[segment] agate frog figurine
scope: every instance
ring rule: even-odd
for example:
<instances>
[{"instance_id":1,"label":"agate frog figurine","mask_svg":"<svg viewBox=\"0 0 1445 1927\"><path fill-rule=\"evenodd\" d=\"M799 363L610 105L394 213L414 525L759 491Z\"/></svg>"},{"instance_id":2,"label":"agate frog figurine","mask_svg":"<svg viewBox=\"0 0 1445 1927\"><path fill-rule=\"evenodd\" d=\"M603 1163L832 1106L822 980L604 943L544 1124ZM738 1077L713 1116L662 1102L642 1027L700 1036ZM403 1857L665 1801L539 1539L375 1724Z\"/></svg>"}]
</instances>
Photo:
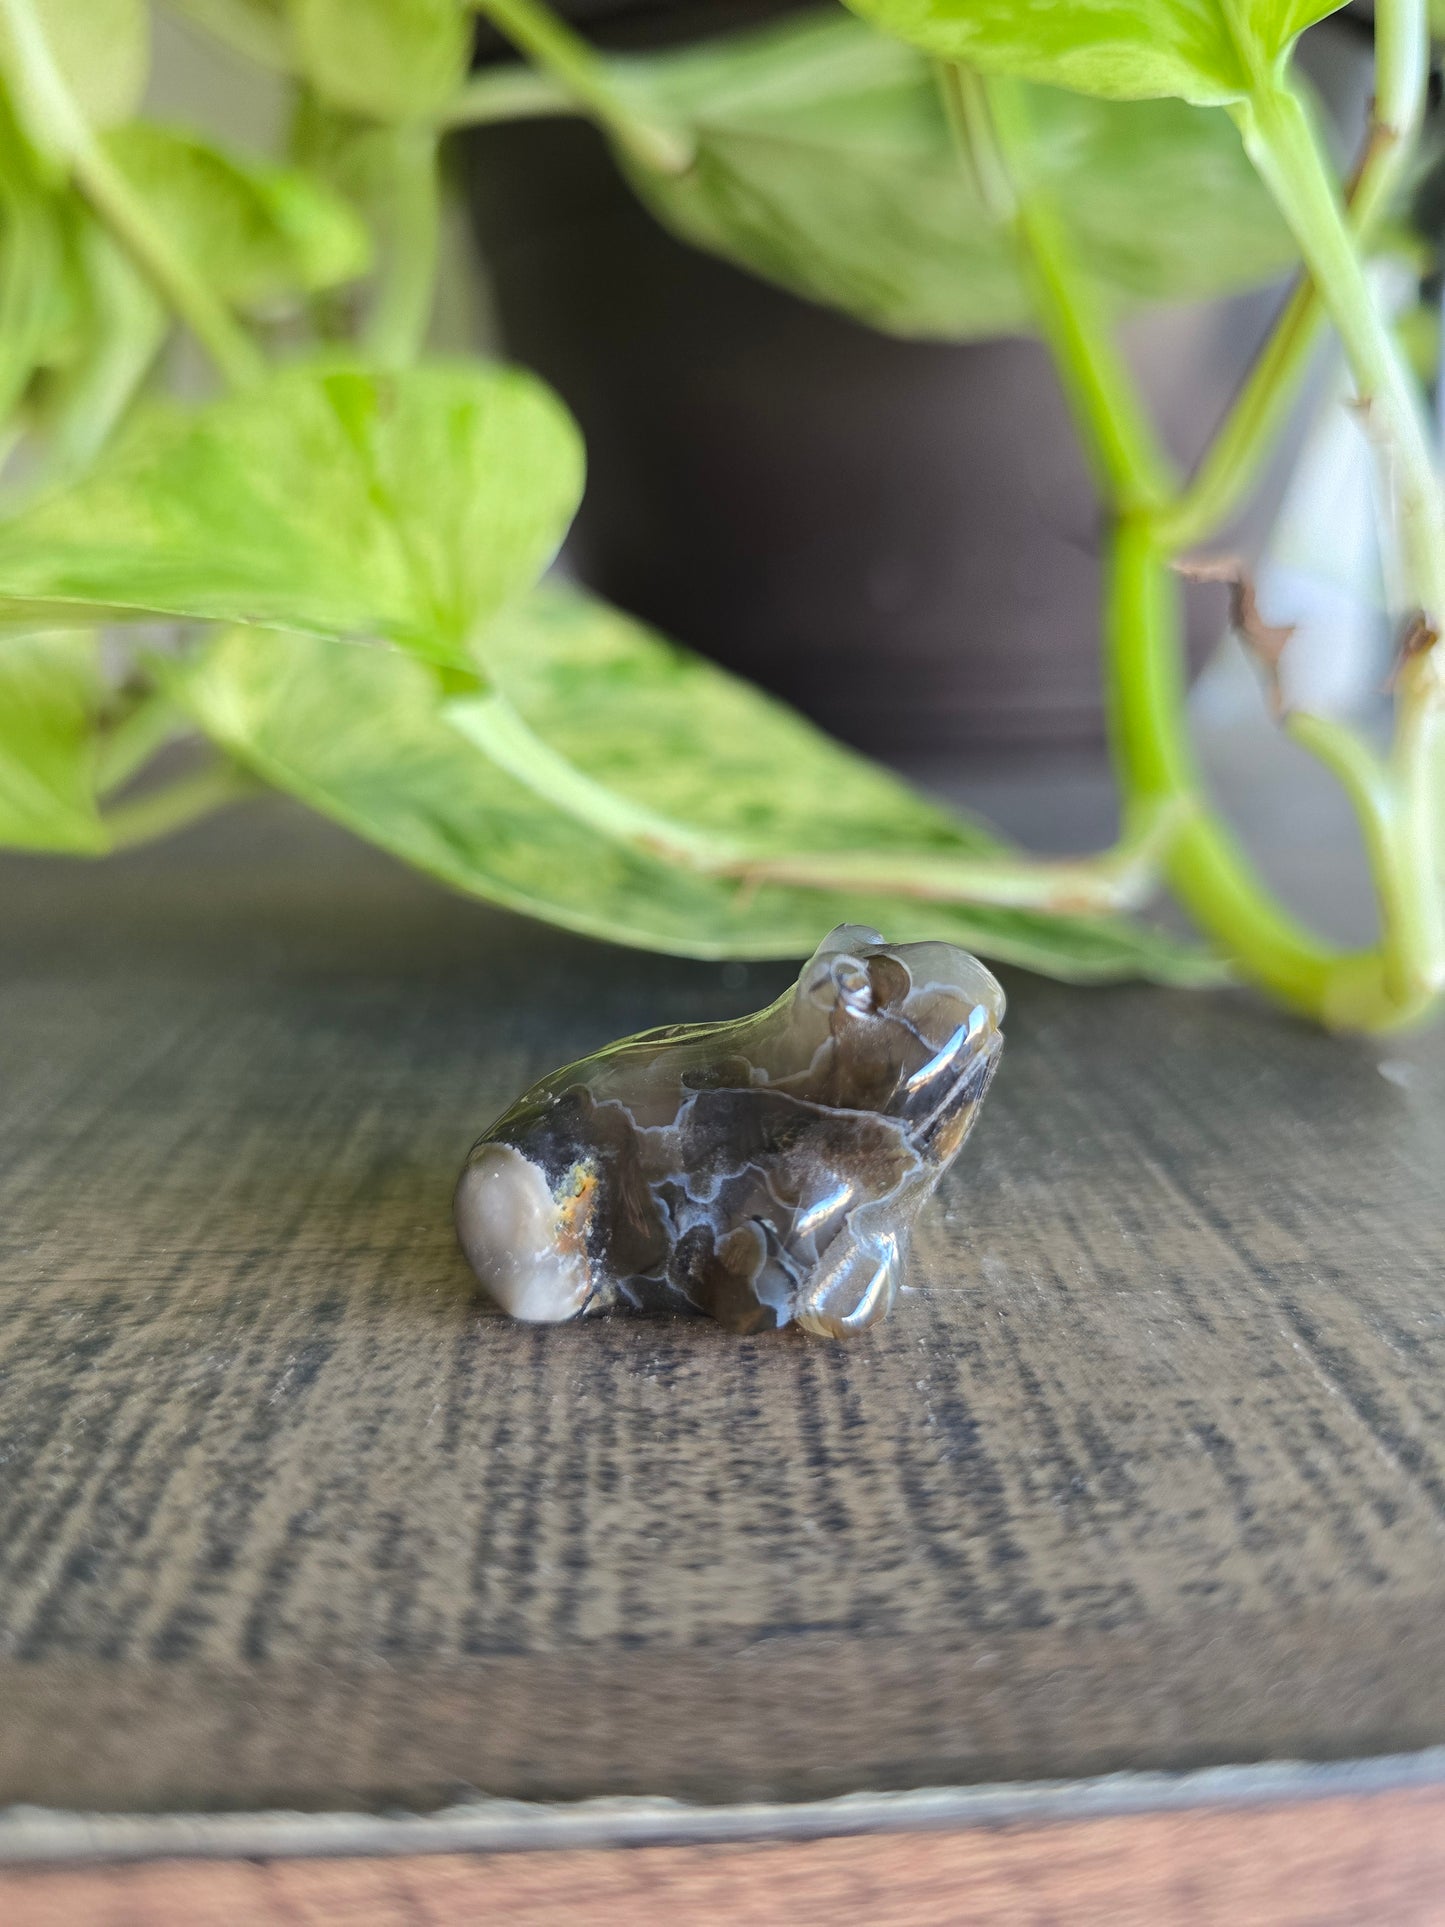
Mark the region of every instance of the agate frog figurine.
<instances>
[{"instance_id":1,"label":"agate frog figurine","mask_svg":"<svg viewBox=\"0 0 1445 1927\"><path fill-rule=\"evenodd\" d=\"M844 924L827 937L782 999L743 1020L661 1028L622 1040L541 1080L498 1119L472 1149L455 1190L456 1222L462 1248L488 1294L517 1319L551 1322L611 1307L704 1312L743 1333L796 1323L808 1331L842 1338L885 1318L898 1293L914 1219L971 1130L1001 1053L1004 994L992 974L970 954L939 941L890 946L873 930Z\"/></svg>"}]
</instances>

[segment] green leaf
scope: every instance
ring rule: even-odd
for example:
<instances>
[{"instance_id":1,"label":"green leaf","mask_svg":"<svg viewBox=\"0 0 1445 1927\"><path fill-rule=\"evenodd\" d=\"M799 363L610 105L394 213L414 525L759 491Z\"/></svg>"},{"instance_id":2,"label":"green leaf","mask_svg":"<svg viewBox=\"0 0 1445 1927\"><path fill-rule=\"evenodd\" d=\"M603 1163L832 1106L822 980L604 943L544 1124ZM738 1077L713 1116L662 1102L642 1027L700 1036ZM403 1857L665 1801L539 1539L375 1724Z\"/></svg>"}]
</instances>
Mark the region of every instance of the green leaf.
<instances>
[{"instance_id":1,"label":"green leaf","mask_svg":"<svg viewBox=\"0 0 1445 1927\"><path fill-rule=\"evenodd\" d=\"M8 82L24 132L38 153L62 161L70 152L71 140L66 121L67 106L75 108L89 125L105 129L129 119L140 103L149 69L149 21L146 0L0 0L0 68ZM67 100L56 99L57 82Z\"/></svg>"},{"instance_id":2,"label":"green leaf","mask_svg":"<svg viewBox=\"0 0 1445 1927\"><path fill-rule=\"evenodd\" d=\"M546 584L490 626L481 645L487 679L550 747L593 780L657 814L745 844L754 852L892 846L976 853L1003 848L996 835L930 802L898 777L828 736L787 705L598 599Z\"/></svg>"},{"instance_id":3,"label":"green leaf","mask_svg":"<svg viewBox=\"0 0 1445 1927\"><path fill-rule=\"evenodd\" d=\"M301 94L290 132L291 152L311 177L322 181L376 227L385 227L384 212L394 196L399 150L415 136L415 130L371 122L331 107L308 91Z\"/></svg>"},{"instance_id":4,"label":"green leaf","mask_svg":"<svg viewBox=\"0 0 1445 1927\"><path fill-rule=\"evenodd\" d=\"M154 410L105 453L84 480L37 502L0 528L0 618L29 620L62 612L257 622L344 637L387 639L438 662L470 666L474 636L507 601L525 591L553 556L581 494L582 449L575 425L548 388L520 369L438 363L391 375L346 368L288 370L260 387L190 412Z\"/></svg>"},{"instance_id":5,"label":"green leaf","mask_svg":"<svg viewBox=\"0 0 1445 1927\"><path fill-rule=\"evenodd\" d=\"M423 236L434 211L437 159L435 130L414 124L370 121L333 109L309 92L303 93L291 129L292 153L313 178L324 183L352 209L370 236L377 262L363 339L374 342L381 313L402 293L401 307L412 312L415 328L424 333L433 277L429 271L418 275L416 251L419 225ZM399 337L381 327L388 365L404 363L409 356L412 330L404 325Z\"/></svg>"},{"instance_id":6,"label":"green leaf","mask_svg":"<svg viewBox=\"0 0 1445 1927\"><path fill-rule=\"evenodd\" d=\"M32 491L36 473L69 473L101 444L158 350L165 331L165 314L132 265L69 185L35 162L0 97L0 421L46 445L37 465L33 446L21 472Z\"/></svg>"},{"instance_id":7,"label":"green leaf","mask_svg":"<svg viewBox=\"0 0 1445 1927\"><path fill-rule=\"evenodd\" d=\"M370 245L363 223L342 198L298 169L262 164L218 149L199 136L138 121L107 136L106 145L114 161L177 248L227 301L245 307L263 307L288 294L316 292L359 277L369 266Z\"/></svg>"},{"instance_id":8,"label":"green leaf","mask_svg":"<svg viewBox=\"0 0 1445 1927\"><path fill-rule=\"evenodd\" d=\"M83 357L93 318L86 262L86 237L94 224L87 210L64 182L35 161L0 90L0 422L14 424L18 407L33 408L40 378Z\"/></svg>"},{"instance_id":9,"label":"green leaf","mask_svg":"<svg viewBox=\"0 0 1445 1927\"><path fill-rule=\"evenodd\" d=\"M321 182L350 207L376 242L376 250L383 261L398 244L398 230L404 220L406 197L399 189L419 136L417 128L371 122L331 108L309 93L302 93L290 132L292 153L311 178Z\"/></svg>"},{"instance_id":10,"label":"green leaf","mask_svg":"<svg viewBox=\"0 0 1445 1927\"><path fill-rule=\"evenodd\" d=\"M845 0L852 9L887 32L937 57L968 63L984 72L1006 74L1117 99L1175 96L1199 105L1223 105L1246 98L1256 85L1277 76L1297 36L1311 24L1338 10L1345 0L1024 0Z\"/></svg>"},{"instance_id":11,"label":"green leaf","mask_svg":"<svg viewBox=\"0 0 1445 1927\"><path fill-rule=\"evenodd\" d=\"M40 20L51 50L77 104L93 126L106 129L129 119L138 109L148 77L150 50L147 0L28 0Z\"/></svg>"},{"instance_id":12,"label":"green leaf","mask_svg":"<svg viewBox=\"0 0 1445 1927\"><path fill-rule=\"evenodd\" d=\"M97 809L94 788L95 726L101 692L94 635L53 632L0 639L0 844L36 851L97 854L106 850L108 839Z\"/></svg>"},{"instance_id":13,"label":"green leaf","mask_svg":"<svg viewBox=\"0 0 1445 1927\"><path fill-rule=\"evenodd\" d=\"M66 362L79 348L85 304L74 244L74 223L66 221L59 198L42 190L20 175L0 175L0 422L8 422L38 371Z\"/></svg>"},{"instance_id":14,"label":"green leaf","mask_svg":"<svg viewBox=\"0 0 1445 1927\"><path fill-rule=\"evenodd\" d=\"M291 18L299 68L323 98L340 107L380 120L418 119L437 113L461 85L468 67L472 42L472 13L462 0L292 0Z\"/></svg>"},{"instance_id":15,"label":"green leaf","mask_svg":"<svg viewBox=\"0 0 1445 1927\"><path fill-rule=\"evenodd\" d=\"M683 176L647 170L626 154L619 157L641 199L672 230L791 289L897 334L952 339L976 338L1025 328L1031 311L1012 240L993 223L953 142L934 73L923 55L843 15L829 14L675 54L616 64L617 77L651 113L689 132L696 162ZM1030 174L1059 207L1098 283L1119 303L1216 295L1271 279L1297 258L1293 241L1249 163L1229 117L1173 101L1121 104L1042 87L1032 92Z\"/></svg>"},{"instance_id":16,"label":"green leaf","mask_svg":"<svg viewBox=\"0 0 1445 1927\"><path fill-rule=\"evenodd\" d=\"M57 478L76 474L89 465L124 416L160 352L169 325L165 310L137 269L99 223L88 218L82 221L75 243L81 286L81 321L73 337L73 349L42 384L35 411L40 434L50 442L51 473Z\"/></svg>"},{"instance_id":17,"label":"green leaf","mask_svg":"<svg viewBox=\"0 0 1445 1927\"><path fill-rule=\"evenodd\" d=\"M895 938L948 937L1002 961L1081 981L1143 975L1174 982L1200 982L1219 973L1200 953L1122 919L1061 917L923 903L889 895L743 884L666 862L645 848L598 833L490 763L448 722L445 698L424 666L404 656L252 630L231 632L177 674L175 693L192 716L227 752L267 780L457 889L596 937L695 957L804 955L829 926L846 919L877 923ZM763 844L804 835L812 848L854 836L875 844L978 851L986 833L917 796L895 778L830 741L782 706L598 604L547 588L487 637L488 667L538 733L635 798L721 830L744 830Z\"/></svg>"}]
</instances>

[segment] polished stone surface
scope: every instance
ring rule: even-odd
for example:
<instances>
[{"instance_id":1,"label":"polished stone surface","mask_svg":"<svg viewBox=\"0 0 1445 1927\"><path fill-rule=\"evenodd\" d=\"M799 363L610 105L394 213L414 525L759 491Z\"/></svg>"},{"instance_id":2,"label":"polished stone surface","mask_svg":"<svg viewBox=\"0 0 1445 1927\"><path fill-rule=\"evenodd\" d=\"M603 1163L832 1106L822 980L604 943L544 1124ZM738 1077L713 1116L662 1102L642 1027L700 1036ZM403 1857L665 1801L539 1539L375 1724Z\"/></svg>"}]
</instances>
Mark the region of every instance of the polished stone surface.
<instances>
[{"instance_id":1,"label":"polished stone surface","mask_svg":"<svg viewBox=\"0 0 1445 1927\"><path fill-rule=\"evenodd\" d=\"M972 955L939 941L889 946L878 931L842 924L823 940L788 992L746 1019L647 1030L544 1077L505 1112L474 1146L457 1187L455 1210L460 1242L481 1283L502 1308L530 1322L560 1322L581 1312L615 1309L705 1312L739 1333L776 1329L793 1322L821 1337L852 1337L887 1316L902 1284L915 1220L973 1127L1002 1049L1003 991Z\"/></svg>"}]
</instances>

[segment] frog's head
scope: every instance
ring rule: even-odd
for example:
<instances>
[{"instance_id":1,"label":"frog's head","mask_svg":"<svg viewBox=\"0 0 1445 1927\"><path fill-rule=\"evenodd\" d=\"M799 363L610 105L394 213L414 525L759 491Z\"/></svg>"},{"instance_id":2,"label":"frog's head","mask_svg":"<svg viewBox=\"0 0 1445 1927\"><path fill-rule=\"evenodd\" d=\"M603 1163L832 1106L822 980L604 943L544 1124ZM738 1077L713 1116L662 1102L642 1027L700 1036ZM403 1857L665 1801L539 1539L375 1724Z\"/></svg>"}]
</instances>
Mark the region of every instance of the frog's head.
<instances>
[{"instance_id":1,"label":"frog's head","mask_svg":"<svg viewBox=\"0 0 1445 1927\"><path fill-rule=\"evenodd\" d=\"M841 925L828 935L801 972L794 996L795 1024L804 1033L824 1022L828 1032L830 1102L841 1107L871 1110L902 1118L924 1136L944 1162L952 1153L953 1119L966 1128L1001 1050L1005 995L997 980L976 958L956 946L936 941L889 945L879 933L863 926Z\"/></svg>"}]
</instances>

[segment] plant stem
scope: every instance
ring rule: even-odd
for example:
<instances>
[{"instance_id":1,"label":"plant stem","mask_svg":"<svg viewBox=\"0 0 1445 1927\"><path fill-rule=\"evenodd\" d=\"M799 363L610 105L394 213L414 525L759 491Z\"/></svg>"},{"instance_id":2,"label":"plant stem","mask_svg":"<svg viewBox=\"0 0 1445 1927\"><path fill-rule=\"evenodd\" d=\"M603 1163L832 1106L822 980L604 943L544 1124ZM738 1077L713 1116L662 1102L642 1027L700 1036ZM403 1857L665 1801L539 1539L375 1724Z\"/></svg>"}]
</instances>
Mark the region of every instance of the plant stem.
<instances>
[{"instance_id":1,"label":"plant stem","mask_svg":"<svg viewBox=\"0 0 1445 1927\"><path fill-rule=\"evenodd\" d=\"M1368 750L1341 727L1318 718L1291 718L1291 734L1335 770L1361 811L1386 939L1377 947L1352 952L1322 942L1276 904L1232 836L1208 806L1187 733L1178 585L1145 520L1125 520L1114 529L1106 607L1106 676L1112 744L1124 792L1135 799L1174 800L1183 816L1166 858L1166 874L1174 892L1198 923L1224 945L1244 976L1283 1002L1331 1028L1384 1031L1412 1021L1431 1007L1435 988L1408 967L1421 900L1382 770Z\"/></svg>"},{"instance_id":2,"label":"plant stem","mask_svg":"<svg viewBox=\"0 0 1445 1927\"><path fill-rule=\"evenodd\" d=\"M1328 717L1295 712L1283 724L1286 734L1333 773L1351 800L1364 838L1379 909L1381 930L1386 939L1380 950L1381 973L1391 997L1400 1002L1412 996L1410 958L1420 940L1417 924L1417 893L1411 881L1412 866L1403 833L1408 821L1389 768L1356 732Z\"/></svg>"},{"instance_id":3,"label":"plant stem","mask_svg":"<svg viewBox=\"0 0 1445 1927\"><path fill-rule=\"evenodd\" d=\"M1409 593L1419 600L1424 646L1403 664L1397 688L1397 732L1389 766L1395 805L1381 834L1377 874L1389 977L1402 1001L1427 999L1445 986L1445 886L1442 882L1437 783L1441 762L1445 681L1438 640L1445 618L1445 507L1422 409L1387 322L1379 310L1307 117L1293 93L1270 86L1238 111L1247 149L1290 224L1334 320L1359 387L1358 407L1380 454Z\"/></svg>"},{"instance_id":4,"label":"plant stem","mask_svg":"<svg viewBox=\"0 0 1445 1927\"><path fill-rule=\"evenodd\" d=\"M1332 1029L1388 1031L1421 1016L1434 999L1429 987L1403 979L1390 944L1350 951L1321 941L1275 902L1228 830L1208 806L1187 733L1177 581L1144 521L1123 521L1114 532L1106 606L1107 686L1114 757L1128 795L1175 799L1183 819L1167 855L1166 872L1173 891L1195 920L1223 944L1243 976L1287 1005ZM1335 770L1360 808L1385 927L1398 927L1401 876L1390 812L1371 753L1348 732L1320 718L1292 717L1290 733Z\"/></svg>"},{"instance_id":5,"label":"plant stem","mask_svg":"<svg viewBox=\"0 0 1445 1927\"><path fill-rule=\"evenodd\" d=\"M445 128L458 128L527 118L574 115L584 111L575 96L550 75L524 67L495 67L473 77L448 103L438 120Z\"/></svg>"},{"instance_id":6,"label":"plant stem","mask_svg":"<svg viewBox=\"0 0 1445 1927\"><path fill-rule=\"evenodd\" d=\"M218 763L106 811L102 818L111 850L119 850L172 833L220 807L254 793L254 782L232 764Z\"/></svg>"},{"instance_id":7,"label":"plant stem","mask_svg":"<svg viewBox=\"0 0 1445 1927\"><path fill-rule=\"evenodd\" d=\"M1326 309L1316 282L1308 271L1295 287L1225 419L1184 491L1155 515L1154 531L1162 547L1177 554L1211 537L1238 507L1291 408L1321 332ZM1346 198L1350 229L1359 242L1373 231L1402 177L1421 120L1427 65L1427 39L1418 29L1416 0L1379 0L1375 12L1376 86L1368 130Z\"/></svg>"},{"instance_id":8,"label":"plant stem","mask_svg":"<svg viewBox=\"0 0 1445 1927\"><path fill-rule=\"evenodd\" d=\"M585 40L571 30L538 0L478 0L478 7L516 47L549 72L639 164L651 170L675 174L685 173L694 158L691 144L681 131L658 123L635 107Z\"/></svg>"},{"instance_id":9,"label":"plant stem","mask_svg":"<svg viewBox=\"0 0 1445 1927\"><path fill-rule=\"evenodd\" d=\"M1421 408L1388 326L1377 305L1310 123L1298 98L1286 89L1271 87L1237 110L1247 149L1295 235L1342 340L1359 388L1358 407L1387 464L1388 498L1395 504L1402 558L1427 619L1437 628L1445 621L1445 511Z\"/></svg>"},{"instance_id":10,"label":"plant stem","mask_svg":"<svg viewBox=\"0 0 1445 1927\"><path fill-rule=\"evenodd\" d=\"M1319 337L1323 313L1312 279L1300 281L1185 491L1161 508L1152 526L1162 548L1177 554L1211 537L1235 510L1255 478L1263 458L1283 426Z\"/></svg>"},{"instance_id":11,"label":"plant stem","mask_svg":"<svg viewBox=\"0 0 1445 1927\"><path fill-rule=\"evenodd\" d=\"M1161 457L1129 376L1053 213L1026 185L1027 130L1018 89L959 71L950 88L965 146L995 207L1011 192L1014 230L1034 292L1039 327L1050 344L1112 511L1105 619L1105 673L1113 753L1127 810L1173 809L1176 819L1165 862L1169 883L1198 923L1225 946L1245 976L1286 1003L1331 1026L1382 1030L1419 1014L1435 995L1436 979L1420 962L1430 952L1431 907L1439 895L1423 893L1423 837L1404 835L1365 777L1364 751L1347 753L1326 725L1330 761L1364 811L1385 937L1379 948L1351 953L1320 941L1276 903L1207 799L1189 738L1178 594L1160 531L1171 513ZM1350 264L1342 264L1339 249L1304 250L1311 270L1337 300L1341 277L1370 303L1367 285L1339 211L1336 229ZM1397 382L1384 387L1393 408L1408 388L1394 367L1387 336L1384 350L1371 338L1371 373ZM1423 795L1429 760L1421 751L1411 767ZM1297 164L1290 178L1299 189L1305 170Z\"/></svg>"},{"instance_id":12,"label":"plant stem","mask_svg":"<svg viewBox=\"0 0 1445 1927\"><path fill-rule=\"evenodd\" d=\"M1105 675L1112 747L1124 794L1138 802L1173 803L1182 815L1165 863L1172 889L1199 924L1221 942L1246 977L1290 1005L1322 1020L1327 1017L1333 973L1343 954L1316 939L1276 904L1233 838L1208 805L1188 733L1183 649L1179 629L1179 587L1145 520L1124 518L1115 527L1111 541L1105 608Z\"/></svg>"},{"instance_id":13,"label":"plant stem","mask_svg":"<svg viewBox=\"0 0 1445 1927\"><path fill-rule=\"evenodd\" d=\"M168 238L92 131L54 59L31 0L0 0L0 17L7 22L18 71L16 81L26 91L32 115L43 123L50 148L66 157L80 191L175 312L189 325L224 378L234 386L244 386L264 375L266 365L257 348L184 257L174 251Z\"/></svg>"},{"instance_id":14,"label":"plant stem","mask_svg":"<svg viewBox=\"0 0 1445 1927\"><path fill-rule=\"evenodd\" d=\"M733 843L667 817L596 780L544 742L503 694L492 692L452 700L443 710L449 722L502 770L553 805L607 837L684 866L711 871L724 871L743 854Z\"/></svg>"},{"instance_id":15,"label":"plant stem","mask_svg":"<svg viewBox=\"0 0 1445 1927\"><path fill-rule=\"evenodd\" d=\"M437 133L432 129L411 126L392 129L394 157L386 266L367 326L367 343L373 357L383 366L394 368L410 365L424 345L434 306L440 230L440 192Z\"/></svg>"},{"instance_id":16,"label":"plant stem","mask_svg":"<svg viewBox=\"0 0 1445 1927\"><path fill-rule=\"evenodd\" d=\"M1358 231L1367 230L1390 201L1417 138L1424 115L1430 68L1430 31L1427 0L1375 0L1374 13L1375 90L1369 135L1349 196Z\"/></svg>"},{"instance_id":17,"label":"plant stem","mask_svg":"<svg viewBox=\"0 0 1445 1927\"><path fill-rule=\"evenodd\" d=\"M95 210L166 303L182 319L205 348L218 373L231 387L243 388L263 379L267 370L260 350L184 258L173 250L167 236L98 143L91 141L72 155L77 183Z\"/></svg>"},{"instance_id":18,"label":"plant stem","mask_svg":"<svg viewBox=\"0 0 1445 1927\"><path fill-rule=\"evenodd\" d=\"M783 852L751 849L745 843L670 818L596 780L541 739L506 697L494 692L452 700L444 710L450 723L496 765L554 806L601 834L651 856L709 876L734 878L747 889L769 882L826 890L868 890L931 901L1051 910L1059 914L1101 914L1136 905L1150 893L1168 828L1165 811L1139 811L1131 833L1102 857L1041 862L1008 853L978 856L906 849Z\"/></svg>"},{"instance_id":19,"label":"plant stem","mask_svg":"<svg viewBox=\"0 0 1445 1927\"><path fill-rule=\"evenodd\" d=\"M973 856L934 851L850 850L763 854L729 863L724 871L753 884L768 882L837 890L863 890L927 901L1039 910L1060 915L1107 914L1140 907L1152 895L1158 879L1160 853L1173 829L1173 809L1151 812L1145 826L1099 856L1047 861L1007 854Z\"/></svg>"},{"instance_id":20,"label":"plant stem","mask_svg":"<svg viewBox=\"0 0 1445 1927\"><path fill-rule=\"evenodd\" d=\"M1162 478L1163 461L1132 382L1082 277L1073 270L1065 235L1036 205L1029 219L1018 175L1024 132L1014 90L956 67L951 71L975 164L980 150L993 156L988 166L1013 187L1017 244L1034 291L1039 326L1055 355L1085 443L1093 448L1104 491L1114 511L1105 605L1105 671L1112 744L1126 808L1173 812L1175 825L1165 866L1171 884L1202 926L1223 943L1253 980L1295 1005L1319 1006L1330 955L1278 909L1206 802L1187 730L1183 657L1177 622L1178 590L1150 531L1149 516L1167 497Z\"/></svg>"},{"instance_id":21,"label":"plant stem","mask_svg":"<svg viewBox=\"0 0 1445 1927\"><path fill-rule=\"evenodd\" d=\"M1068 238L1050 203L1028 181L1029 136L1026 97L1017 83L984 77L952 63L941 70L944 93L961 146L975 172L983 198L998 223L1012 231L1022 270L1033 294L1036 319L1051 351L1103 491L1127 511L1158 506L1172 495L1171 466L1139 402L1135 386L1088 281L1071 273Z\"/></svg>"}]
</instances>

